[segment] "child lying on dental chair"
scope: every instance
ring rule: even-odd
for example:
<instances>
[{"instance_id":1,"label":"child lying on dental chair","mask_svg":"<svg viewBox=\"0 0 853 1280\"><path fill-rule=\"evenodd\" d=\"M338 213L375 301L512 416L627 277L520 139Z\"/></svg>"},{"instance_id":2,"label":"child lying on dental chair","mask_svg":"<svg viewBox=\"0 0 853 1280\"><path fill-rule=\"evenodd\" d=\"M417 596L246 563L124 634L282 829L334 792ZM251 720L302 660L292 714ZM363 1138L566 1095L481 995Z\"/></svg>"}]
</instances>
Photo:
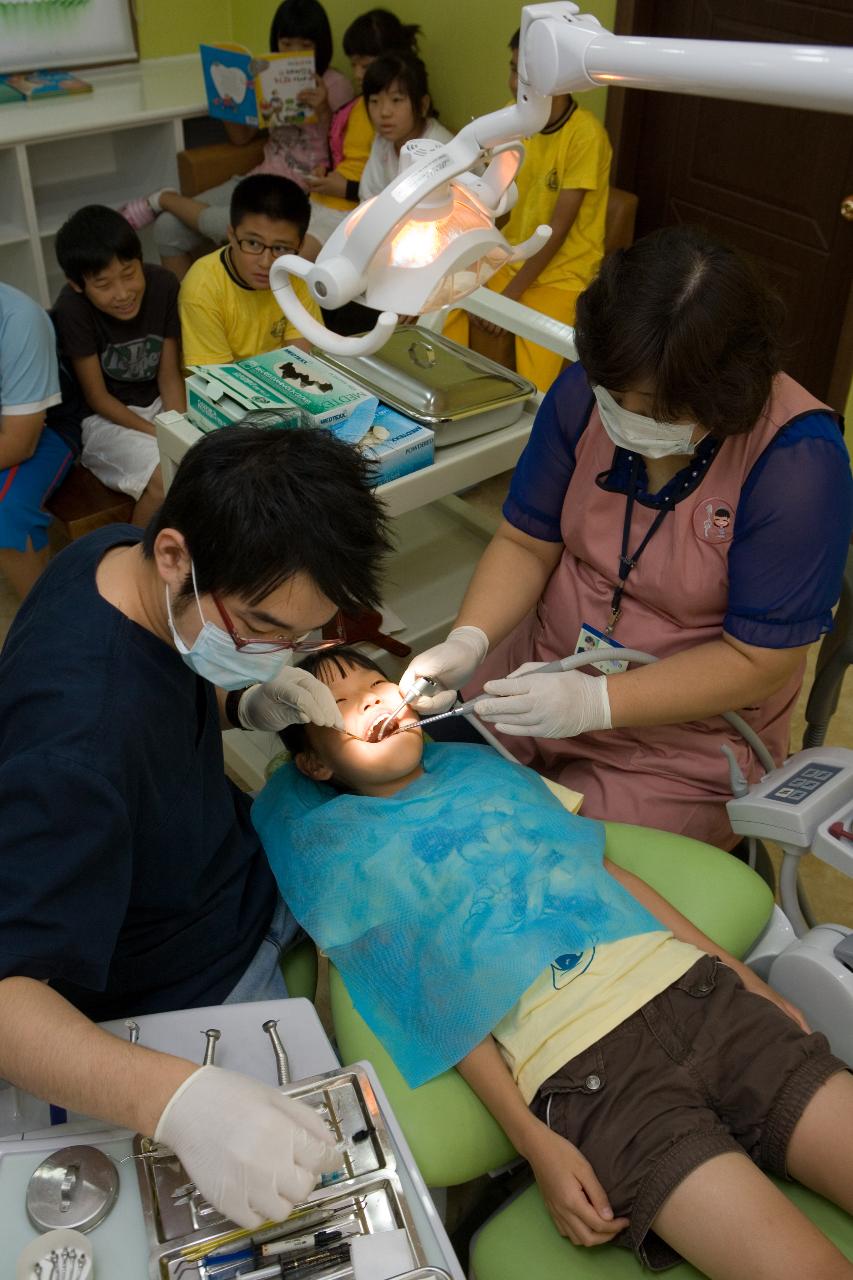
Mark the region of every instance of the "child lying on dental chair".
<instances>
[{"instance_id":1,"label":"child lying on dental chair","mask_svg":"<svg viewBox=\"0 0 853 1280\"><path fill-rule=\"evenodd\" d=\"M852 1277L853 1267L760 1171L792 1177L853 1212L853 1079L820 1034L808 1034L797 1011L685 919L648 885L603 857L603 827L568 813L535 773L505 760L487 746L425 743L410 709L388 723L401 694L376 665L352 649L316 654L304 665L334 692L347 731L294 725L281 734L294 760L274 773L252 811L283 895L306 930L339 968L356 1006L414 1086L455 1065L530 1163L558 1229L576 1244L620 1243L655 1271L684 1257L713 1278Z\"/></svg>"}]
</instances>

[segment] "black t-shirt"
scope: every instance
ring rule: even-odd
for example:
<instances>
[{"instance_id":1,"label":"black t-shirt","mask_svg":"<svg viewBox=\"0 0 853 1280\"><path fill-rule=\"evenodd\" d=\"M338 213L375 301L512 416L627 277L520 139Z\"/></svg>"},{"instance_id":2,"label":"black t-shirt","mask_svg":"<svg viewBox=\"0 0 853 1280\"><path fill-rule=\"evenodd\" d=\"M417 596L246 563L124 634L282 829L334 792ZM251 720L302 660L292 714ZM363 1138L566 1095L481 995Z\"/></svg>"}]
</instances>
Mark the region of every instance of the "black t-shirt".
<instances>
[{"instance_id":1,"label":"black t-shirt","mask_svg":"<svg viewBox=\"0 0 853 1280\"><path fill-rule=\"evenodd\" d=\"M158 395L157 379L164 340L169 337L180 341L180 326L177 304L179 284L172 272L158 265L143 264L146 286L138 314L132 320L118 320L95 307L86 296L66 284L58 296L53 312L62 351L70 359L98 355L107 391L127 406L148 407Z\"/></svg>"},{"instance_id":2,"label":"black t-shirt","mask_svg":"<svg viewBox=\"0 0 853 1280\"><path fill-rule=\"evenodd\" d=\"M94 1020L222 1002L241 976L265 935L277 897L274 881L249 816L250 801L225 778L216 695L212 686L192 673L172 647L128 618L99 595L94 577L98 562L110 547L140 541L139 529L114 524L72 544L52 561L18 612L0 659L0 973L43 979Z\"/></svg>"}]
</instances>

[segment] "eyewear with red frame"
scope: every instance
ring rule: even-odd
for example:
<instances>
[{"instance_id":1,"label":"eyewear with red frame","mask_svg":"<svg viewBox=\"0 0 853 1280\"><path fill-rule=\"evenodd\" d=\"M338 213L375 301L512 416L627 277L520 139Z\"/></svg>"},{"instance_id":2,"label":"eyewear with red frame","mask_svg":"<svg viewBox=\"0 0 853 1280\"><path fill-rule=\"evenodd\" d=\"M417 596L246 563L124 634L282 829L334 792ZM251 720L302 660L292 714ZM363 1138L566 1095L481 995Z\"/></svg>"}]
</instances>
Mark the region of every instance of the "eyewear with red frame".
<instances>
[{"instance_id":1,"label":"eyewear with red frame","mask_svg":"<svg viewBox=\"0 0 853 1280\"><path fill-rule=\"evenodd\" d=\"M211 592L211 598L236 649L248 653L265 653L289 650L300 653L313 653L337 646L346 642L346 634L341 613L339 610L331 621L325 625L324 630L334 628L335 634L333 638L317 640L308 640L304 635L291 640L280 638L268 641L264 640L250 640L238 634L227 611L215 594Z\"/></svg>"}]
</instances>

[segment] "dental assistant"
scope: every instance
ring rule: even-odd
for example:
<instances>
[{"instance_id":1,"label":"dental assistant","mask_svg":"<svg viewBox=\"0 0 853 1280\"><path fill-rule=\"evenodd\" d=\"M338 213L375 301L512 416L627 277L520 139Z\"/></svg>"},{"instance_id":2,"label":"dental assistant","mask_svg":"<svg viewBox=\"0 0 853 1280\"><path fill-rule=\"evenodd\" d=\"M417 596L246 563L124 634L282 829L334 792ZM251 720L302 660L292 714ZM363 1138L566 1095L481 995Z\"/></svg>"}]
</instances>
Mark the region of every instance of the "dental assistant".
<instances>
[{"instance_id":1,"label":"dental assistant","mask_svg":"<svg viewBox=\"0 0 853 1280\"><path fill-rule=\"evenodd\" d=\"M53 561L25 600L10 630L0 664L0 1078L55 1104L157 1138L175 1151L203 1195L242 1226L285 1217L332 1157L326 1129L310 1109L247 1077L129 1044L99 1029L95 1022L145 1013L285 996L279 958L298 928L281 899L249 816L250 800L224 776L222 727L278 729L296 721L343 725L329 689L290 665L294 651L321 647L307 634L378 600L380 563L388 545L382 512L360 454L327 432L236 426L207 435L185 455L161 509L146 529L114 524L75 542Z\"/></svg>"},{"instance_id":2,"label":"dental assistant","mask_svg":"<svg viewBox=\"0 0 853 1280\"><path fill-rule=\"evenodd\" d=\"M735 843L723 805L732 792L721 744L728 742L748 779L761 776L759 761L719 714L735 709L753 726L780 763L787 751L790 717L802 680L807 647L831 627L853 523L853 485L838 416L780 370L777 305L744 260L695 228L665 228L606 259L597 279L579 298L576 333L579 361L556 380L541 406L503 508L504 519L478 566L448 639L413 660L400 685L404 691L418 675L431 675L445 688L492 695L477 710L521 762L584 793L584 814L680 832L728 849ZM535 675L524 664L545 662L611 642L655 654L661 661L641 668ZM447 694L412 702L423 714L450 705Z\"/></svg>"}]
</instances>

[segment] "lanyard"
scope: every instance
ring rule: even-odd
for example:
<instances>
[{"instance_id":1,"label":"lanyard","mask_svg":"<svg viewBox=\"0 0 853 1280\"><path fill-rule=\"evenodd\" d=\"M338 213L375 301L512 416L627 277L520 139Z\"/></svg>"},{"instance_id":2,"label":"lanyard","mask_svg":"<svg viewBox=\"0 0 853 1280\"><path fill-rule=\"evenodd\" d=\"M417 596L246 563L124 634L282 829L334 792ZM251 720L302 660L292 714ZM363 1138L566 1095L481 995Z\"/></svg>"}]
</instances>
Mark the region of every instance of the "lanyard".
<instances>
[{"instance_id":1,"label":"lanyard","mask_svg":"<svg viewBox=\"0 0 853 1280\"><path fill-rule=\"evenodd\" d=\"M636 456L633 460L626 502L618 576L619 580L612 594L610 618L604 632L607 637L612 636L621 613L621 600L628 577L651 539L661 526L672 506L668 503L662 507L639 545L630 556L628 552L628 544L640 466L640 457Z\"/></svg>"}]
</instances>

